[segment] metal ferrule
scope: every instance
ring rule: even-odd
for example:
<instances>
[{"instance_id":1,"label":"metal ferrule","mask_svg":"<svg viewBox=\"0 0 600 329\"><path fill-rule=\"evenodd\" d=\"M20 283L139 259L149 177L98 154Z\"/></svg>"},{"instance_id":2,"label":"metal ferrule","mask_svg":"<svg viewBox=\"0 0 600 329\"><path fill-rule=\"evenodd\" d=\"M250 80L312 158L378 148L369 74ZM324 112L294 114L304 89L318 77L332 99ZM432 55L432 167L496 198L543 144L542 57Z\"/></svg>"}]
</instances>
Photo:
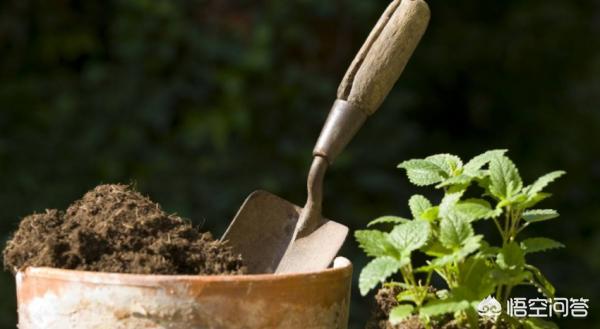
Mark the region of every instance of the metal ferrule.
<instances>
[{"instance_id":1,"label":"metal ferrule","mask_svg":"<svg viewBox=\"0 0 600 329\"><path fill-rule=\"evenodd\" d=\"M364 123L368 115L357 106L349 102L343 100L337 99L334 103L318 139L313 151L313 156L324 157L330 165L341 152Z\"/></svg>"}]
</instances>

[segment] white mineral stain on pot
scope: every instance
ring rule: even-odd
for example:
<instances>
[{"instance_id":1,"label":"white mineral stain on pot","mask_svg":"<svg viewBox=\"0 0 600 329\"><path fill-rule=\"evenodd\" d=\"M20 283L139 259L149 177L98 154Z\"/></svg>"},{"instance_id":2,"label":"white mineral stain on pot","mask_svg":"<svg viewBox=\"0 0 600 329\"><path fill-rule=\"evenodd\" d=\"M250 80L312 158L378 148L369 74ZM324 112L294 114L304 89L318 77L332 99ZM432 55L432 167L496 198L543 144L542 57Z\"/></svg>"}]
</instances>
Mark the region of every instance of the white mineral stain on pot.
<instances>
[{"instance_id":1,"label":"white mineral stain on pot","mask_svg":"<svg viewBox=\"0 0 600 329\"><path fill-rule=\"evenodd\" d=\"M338 257L332 269L314 273L299 273L287 275L195 276L177 276L114 274L39 268L31 268L16 275L20 329L128 329L138 328L161 329L267 329L271 328L302 329L346 329L347 325L352 267L348 260Z\"/></svg>"}]
</instances>

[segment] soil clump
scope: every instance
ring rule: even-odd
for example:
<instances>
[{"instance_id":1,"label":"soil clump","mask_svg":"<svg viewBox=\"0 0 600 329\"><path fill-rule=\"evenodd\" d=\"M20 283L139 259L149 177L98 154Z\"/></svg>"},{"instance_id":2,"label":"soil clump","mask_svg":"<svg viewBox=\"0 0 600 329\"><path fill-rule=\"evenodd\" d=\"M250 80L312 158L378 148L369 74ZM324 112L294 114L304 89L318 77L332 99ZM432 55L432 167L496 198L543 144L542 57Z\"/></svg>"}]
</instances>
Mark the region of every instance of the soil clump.
<instances>
[{"instance_id":1,"label":"soil clump","mask_svg":"<svg viewBox=\"0 0 600 329\"><path fill-rule=\"evenodd\" d=\"M192 274L197 275L242 274L246 271L240 255L233 254L230 249L207 232L201 232L186 219L164 212L160 206L133 189L130 185L111 184L98 186L70 205L66 211L53 209L24 217L13 237L9 240L3 253L5 267L14 272L29 266L108 272L146 274Z\"/></svg>"}]
</instances>

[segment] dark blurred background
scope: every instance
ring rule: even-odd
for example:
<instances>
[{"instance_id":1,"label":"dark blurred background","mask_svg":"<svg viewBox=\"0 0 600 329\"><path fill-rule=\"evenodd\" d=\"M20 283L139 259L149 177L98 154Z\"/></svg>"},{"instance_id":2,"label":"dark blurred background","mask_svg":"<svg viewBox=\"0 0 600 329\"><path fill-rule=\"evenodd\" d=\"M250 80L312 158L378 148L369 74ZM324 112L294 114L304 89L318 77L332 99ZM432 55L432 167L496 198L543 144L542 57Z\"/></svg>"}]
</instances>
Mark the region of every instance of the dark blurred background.
<instances>
[{"instance_id":1,"label":"dark blurred background","mask_svg":"<svg viewBox=\"0 0 600 329\"><path fill-rule=\"evenodd\" d=\"M6 241L22 216L49 208L63 208L100 182L134 182L141 191L162 204L166 210L188 217L220 236L248 192L261 187L303 205L305 194L305 181L313 145L336 94L336 87L353 57L386 5L388 0L190 1L160 0L48 1L2 0L0 10L0 238ZM410 64L378 113L372 117L327 175L325 214L334 219L342 219L353 229L363 228L367 221L382 214L408 215L406 201L411 194L422 190L411 186L395 164L409 158L450 151L467 158L492 148L508 148L526 182L557 168L569 173L550 188L556 195L544 205L561 210L562 218L538 226L535 235L547 235L566 244L567 248L529 259L547 272L561 296L590 298L590 319L561 321L561 328L590 328L599 326L597 301L600 297L600 42L600 5L599 1L431 0L432 21ZM16 319L13 277L2 271L0 285L0 328L15 328ZM354 289L350 328L362 328L369 314L371 298L361 298ZM367 260L349 238L343 253L356 264L355 277Z\"/></svg>"}]
</instances>

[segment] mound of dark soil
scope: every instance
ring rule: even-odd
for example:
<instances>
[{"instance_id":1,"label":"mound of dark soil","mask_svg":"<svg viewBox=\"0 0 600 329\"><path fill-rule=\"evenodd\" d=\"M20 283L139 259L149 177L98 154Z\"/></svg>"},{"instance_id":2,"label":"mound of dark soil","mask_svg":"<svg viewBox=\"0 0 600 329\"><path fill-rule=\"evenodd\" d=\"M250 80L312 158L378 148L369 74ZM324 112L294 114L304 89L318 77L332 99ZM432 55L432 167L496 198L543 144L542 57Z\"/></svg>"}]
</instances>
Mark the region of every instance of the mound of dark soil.
<instances>
[{"instance_id":1,"label":"mound of dark soil","mask_svg":"<svg viewBox=\"0 0 600 329\"><path fill-rule=\"evenodd\" d=\"M395 298L402 290L397 287L382 287L377 293L375 297L375 303L370 319L365 328L366 329L426 329L417 316L412 316L396 325L392 325L388 320L390 312L398 303ZM431 324L431 329L463 329L464 327L458 325L449 315L441 318L432 319ZM503 321L496 324L489 321L480 320L479 329L505 329L509 328Z\"/></svg>"},{"instance_id":2,"label":"mound of dark soil","mask_svg":"<svg viewBox=\"0 0 600 329\"><path fill-rule=\"evenodd\" d=\"M23 218L13 238L8 242L3 254L5 267L13 272L28 266L49 267L94 271L147 274L241 274L245 272L240 255L234 254L220 242L213 239L210 233L201 233L190 222L172 214L167 214L156 204L127 185L101 185L83 195L82 199L74 202L66 211L48 210L44 213L31 215Z\"/></svg>"}]
</instances>

